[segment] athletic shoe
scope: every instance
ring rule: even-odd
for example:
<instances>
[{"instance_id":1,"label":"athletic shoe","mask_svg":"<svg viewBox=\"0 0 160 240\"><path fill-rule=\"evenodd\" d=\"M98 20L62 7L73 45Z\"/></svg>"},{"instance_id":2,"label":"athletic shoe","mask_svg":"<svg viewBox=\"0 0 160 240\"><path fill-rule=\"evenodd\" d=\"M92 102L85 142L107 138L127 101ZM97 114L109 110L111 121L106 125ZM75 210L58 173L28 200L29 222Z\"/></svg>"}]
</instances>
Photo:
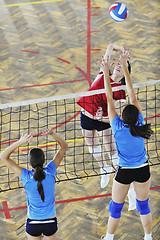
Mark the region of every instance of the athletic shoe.
<instances>
[{"instance_id":1,"label":"athletic shoe","mask_svg":"<svg viewBox=\"0 0 160 240\"><path fill-rule=\"evenodd\" d=\"M103 175L101 175L101 185L100 183L101 187L101 188L105 188L108 184L110 179L110 174L106 174L109 172L112 172L112 166L108 165L103 168L100 168L100 169L101 174L105 174Z\"/></svg>"},{"instance_id":2,"label":"athletic shoe","mask_svg":"<svg viewBox=\"0 0 160 240\"><path fill-rule=\"evenodd\" d=\"M144 239L145 240L152 240L153 238L152 237L152 233L150 234L145 234Z\"/></svg>"},{"instance_id":3,"label":"athletic shoe","mask_svg":"<svg viewBox=\"0 0 160 240\"><path fill-rule=\"evenodd\" d=\"M102 235L101 238L101 240L105 240L105 235Z\"/></svg>"}]
</instances>

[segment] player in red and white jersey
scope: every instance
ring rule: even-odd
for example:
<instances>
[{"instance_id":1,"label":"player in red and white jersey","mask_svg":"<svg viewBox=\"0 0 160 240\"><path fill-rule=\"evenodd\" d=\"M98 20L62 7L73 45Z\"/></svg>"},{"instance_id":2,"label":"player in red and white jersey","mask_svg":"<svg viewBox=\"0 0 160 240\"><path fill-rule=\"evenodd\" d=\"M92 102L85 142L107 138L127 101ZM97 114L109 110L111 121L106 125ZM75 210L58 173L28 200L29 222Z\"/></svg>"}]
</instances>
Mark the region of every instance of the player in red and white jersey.
<instances>
[{"instance_id":1,"label":"player in red and white jersey","mask_svg":"<svg viewBox=\"0 0 160 240\"><path fill-rule=\"evenodd\" d=\"M109 122L107 121L109 120L105 121L105 118L108 119L107 103L106 95L105 93L99 94L89 96L85 96L80 98L77 103L85 110L83 111L85 115L85 111L90 114L88 116L94 119L96 118L97 112L101 108L103 111L103 119L101 119L101 121L104 120L104 122ZM98 90L99 89L104 89L104 76L101 72L98 74L98 78L93 82L91 87L88 91ZM124 90L119 90L114 92L113 93L113 97L115 101L121 102L125 102L126 100L126 95ZM117 87L123 85L119 82L117 83L112 80L112 78L110 78L111 83L112 87Z\"/></svg>"},{"instance_id":2,"label":"player in red and white jersey","mask_svg":"<svg viewBox=\"0 0 160 240\"><path fill-rule=\"evenodd\" d=\"M89 151L94 157L97 161L100 167L101 177L101 188L106 187L109 182L110 174L104 174L112 171L112 166L107 164L104 155L99 138L100 135L103 144L113 165L116 167L118 162L118 158L116 150L113 136L111 130L108 117L107 104L106 93L101 93L103 94L98 94L94 95L81 97L77 102L78 105L81 106L81 124L82 132L89 149ZM114 67L112 75L110 73L110 79L112 87L117 87L125 84L125 80L123 71L120 64L118 64ZM100 89L104 89L104 75L100 68L100 71L89 90L87 91L91 91ZM113 91L113 98L115 101L115 105L118 109L126 100L126 95L124 90ZM104 57L105 59L108 55L110 59L113 51L121 51L123 47L120 47L114 44L109 44ZM129 209L130 210L134 209L137 206L130 206L133 204L130 204ZM128 61L128 66L129 72L132 70ZM134 189L132 189L132 198L134 198L133 194Z\"/></svg>"}]
</instances>

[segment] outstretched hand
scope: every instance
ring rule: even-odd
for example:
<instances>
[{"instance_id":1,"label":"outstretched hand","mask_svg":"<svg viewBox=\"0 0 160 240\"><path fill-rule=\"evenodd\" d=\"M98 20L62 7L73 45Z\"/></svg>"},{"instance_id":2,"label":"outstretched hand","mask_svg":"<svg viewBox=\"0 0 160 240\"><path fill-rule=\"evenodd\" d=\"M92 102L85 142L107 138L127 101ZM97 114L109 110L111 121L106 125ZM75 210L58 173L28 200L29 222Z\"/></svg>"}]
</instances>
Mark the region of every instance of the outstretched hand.
<instances>
[{"instance_id":1,"label":"outstretched hand","mask_svg":"<svg viewBox=\"0 0 160 240\"><path fill-rule=\"evenodd\" d=\"M110 64L109 60L109 56L107 56L106 60L102 55L102 61L100 62L97 58L97 63L96 64L102 69L103 73L108 73L109 75L109 71L114 63L112 63Z\"/></svg>"},{"instance_id":2,"label":"outstretched hand","mask_svg":"<svg viewBox=\"0 0 160 240\"><path fill-rule=\"evenodd\" d=\"M52 128L48 129L47 129L44 131L42 133L43 136L52 135L53 133L53 132Z\"/></svg>"},{"instance_id":3,"label":"outstretched hand","mask_svg":"<svg viewBox=\"0 0 160 240\"><path fill-rule=\"evenodd\" d=\"M130 58L130 54L129 50L125 50L125 48L123 48L123 51L118 51L120 56L120 58L118 59L112 59L114 60L122 65L125 64L126 64L127 60L131 59Z\"/></svg>"},{"instance_id":4,"label":"outstretched hand","mask_svg":"<svg viewBox=\"0 0 160 240\"><path fill-rule=\"evenodd\" d=\"M23 134L25 133L22 133L21 138L20 137L19 141L21 145L26 144L30 142L31 142L31 141L33 137L31 134L26 134L28 133Z\"/></svg>"}]
</instances>

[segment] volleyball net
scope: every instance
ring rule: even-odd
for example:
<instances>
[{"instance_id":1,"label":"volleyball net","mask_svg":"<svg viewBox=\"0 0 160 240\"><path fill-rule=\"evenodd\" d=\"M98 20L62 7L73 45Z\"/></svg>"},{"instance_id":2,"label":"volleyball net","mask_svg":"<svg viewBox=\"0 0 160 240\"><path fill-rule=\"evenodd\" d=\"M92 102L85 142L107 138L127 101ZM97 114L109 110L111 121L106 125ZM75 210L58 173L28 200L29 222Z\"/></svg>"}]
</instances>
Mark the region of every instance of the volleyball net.
<instances>
[{"instance_id":1,"label":"volleyball net","mask_svg":"<svg viewBox=\"0 0 160 240\"><path fill-rule=\"evenodd\" d=\"M103 90L90 91L73 94L38 99L12 103L8 104L2 104L0 108L1 114L1 124L0 151L4 150L5 148L19 139L22 133L31 133L34 137L31 143L25 146L22 146L15 151L12 155L13 160L22 167L30 169L30 166L28 158L29 150L34 147L39 147L45 152L46 164L51 160L59 148L59 145L49 136L44 137L41 133L48 128L52 128L63 137L68 143L68 149L65 156L58 169L58 173L56 176L56 182L59 182L87 177L96 176L100 175L99 166L97 162L89 152L88 147L82 134L80 119L80 108L77 103L77 100L82 96L94 95L105 92L104 88ZM145 143L149 165L151 166L160 164L160 80L138 84L134 84L135 92L142 108L145 119L149 124L150 122L154 133L150 139L145 141ZM23 187L19 178L0 161L0 191L5 191L16 188ZM102 145L107 163L110 164L110 159L108 158L108 154ZM125 86L112 88L114 92L118 89L126 89ZM127 95L126 102L129 103Z\"/></svg>"}]
</instances>

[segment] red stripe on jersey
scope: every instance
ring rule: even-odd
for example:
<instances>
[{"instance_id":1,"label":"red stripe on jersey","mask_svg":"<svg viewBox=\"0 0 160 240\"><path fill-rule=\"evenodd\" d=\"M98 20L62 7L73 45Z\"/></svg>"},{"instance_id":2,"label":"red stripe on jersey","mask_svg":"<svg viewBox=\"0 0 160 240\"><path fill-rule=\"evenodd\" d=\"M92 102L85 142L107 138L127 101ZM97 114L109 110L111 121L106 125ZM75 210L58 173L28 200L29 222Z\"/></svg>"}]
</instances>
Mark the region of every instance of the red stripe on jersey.
<instances>
[{"instance_id":1,"label":"red stripe on jersey","mask_svg":"<svg viewBox=\"0 0 160 240\"><path fill-rule=\"evenodd\" d=\"M78 105L80 106L92 115L95 116L97 111L100 108L98 107L102 107L103 112L103 116L108 116L107 104L107 100L105 92L101 94L98 94L94 95L81 97L77 102ZM88 91L91 91L100 89L104 89L104 75L101 75L98 80L96 80ZM113 99L118 100L122 99L126 99L126 95L124 90L120 90L113 92ZM118 83L114 82L110 77L111 84L112 82L112 87L122 86L121 85L121 83Z\"/></svg>"}]
</instances>

